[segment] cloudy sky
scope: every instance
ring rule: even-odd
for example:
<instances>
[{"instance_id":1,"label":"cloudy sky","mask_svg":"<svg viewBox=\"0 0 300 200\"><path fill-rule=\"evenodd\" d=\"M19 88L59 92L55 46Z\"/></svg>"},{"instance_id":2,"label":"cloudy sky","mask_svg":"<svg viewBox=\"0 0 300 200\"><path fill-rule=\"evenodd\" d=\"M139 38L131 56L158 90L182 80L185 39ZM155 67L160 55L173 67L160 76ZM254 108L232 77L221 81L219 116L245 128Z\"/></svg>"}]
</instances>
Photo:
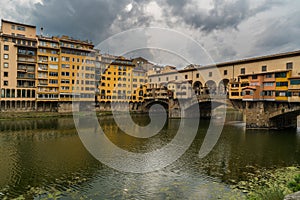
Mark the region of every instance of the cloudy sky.
<instances>
[{"instance_id":1,"label":"cloudy sky","mask_svg":"<svg viewBox=\"0 0 300 200\"><path fill-rule=\"evenodd\" d=\"M75 38L92 40L95 45L114 35L134 28L153 27L172 29L193 39L202 45L215 62L219 62L288 51L300 50L300 1L296 0L84 0L1 0L0 18L35 25L39 28L44 26L44 33L51 35L69 35ZM133 43L140 38L131 37L130 42Z\"/></svg>"}]
</instances>

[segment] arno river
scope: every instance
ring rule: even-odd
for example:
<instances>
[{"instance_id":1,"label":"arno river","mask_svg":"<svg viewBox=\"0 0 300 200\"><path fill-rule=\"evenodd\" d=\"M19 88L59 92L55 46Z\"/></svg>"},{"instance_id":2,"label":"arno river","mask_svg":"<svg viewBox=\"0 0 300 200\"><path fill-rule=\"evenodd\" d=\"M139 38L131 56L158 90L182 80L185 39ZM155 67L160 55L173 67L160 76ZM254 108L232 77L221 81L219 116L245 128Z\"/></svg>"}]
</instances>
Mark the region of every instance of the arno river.
<instances>
[{"instance_id":1,"label":"arno river","mask_svg":"<svg viewBox=\"0 0 300 200\"><path fill-rule=\"evenodd\" d=\"M199 130L195 140L185 154L174 163L158 171L142 174L137 174L121 172L112 169L93 158L83 145L77 133L72 117L43 119L11 120L0 121L0 198L9 198L19 197L40 199L44 198L57 197L64 199L198 199L214 199L218 198L225 199L232 195L240 195L240 193L234 194L230 187L230 182L242 180L245 173L254 167L258 169L288 166L300 164L300 133L295 130L270 131L266 130L245 130L239 113L231 112L228 116L222 134L213 150L203 159L199 158L198 153L204 138L209 122L201 119ZM176 119L168 120L162 131L157 135L149 139L136 139L123 133L116 125L112 117L107 116L99 118L101 125L109 139L121 148L136 152L144 152L159 148L168 143L174 136L180 120ZM138 115L133 117L138 124L147 124L149 120L148 116Z\"/></svg>"}]
</instances>

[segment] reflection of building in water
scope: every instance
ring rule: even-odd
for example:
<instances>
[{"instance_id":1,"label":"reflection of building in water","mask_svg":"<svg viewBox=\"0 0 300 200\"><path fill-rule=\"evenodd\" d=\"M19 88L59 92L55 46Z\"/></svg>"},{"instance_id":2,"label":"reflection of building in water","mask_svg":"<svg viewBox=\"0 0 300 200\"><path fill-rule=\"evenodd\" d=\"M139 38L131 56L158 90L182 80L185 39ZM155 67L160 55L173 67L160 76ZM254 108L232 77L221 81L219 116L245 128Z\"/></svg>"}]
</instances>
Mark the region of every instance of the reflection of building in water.
<instances>
[{"instance_id":1,"label":"reflection of building in water","mask_svg":"<svg viewBox=\"0 0 300 200\"><path fill-rule=\"evenodd\" d=\"M76 185L76 181L81 181L82 176L86 179L92 178L99 166L83 146L76 132L74 124L72 128L69 124L72 124L73 118L68 119L18 120L13 122L9 121L0 121L0 141L0 188L4 188L9 187L7 191L0 190L10 198L14 198L20 195L28 192L30 186L48 187L59 182L62 185L68 185L72 184ZM73 179L79 177L75 180Z\"/></svg>"}]
</instances>

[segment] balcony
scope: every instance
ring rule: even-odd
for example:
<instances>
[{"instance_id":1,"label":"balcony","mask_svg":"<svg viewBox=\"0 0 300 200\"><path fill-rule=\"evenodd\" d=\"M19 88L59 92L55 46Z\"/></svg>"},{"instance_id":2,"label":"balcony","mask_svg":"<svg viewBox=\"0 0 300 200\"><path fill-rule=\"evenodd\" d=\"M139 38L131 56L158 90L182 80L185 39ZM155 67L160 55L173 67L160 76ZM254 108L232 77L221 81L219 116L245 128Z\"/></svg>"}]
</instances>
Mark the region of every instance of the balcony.
<instances>
[{"instance_id":1,"label":"balcony","mask_svg":"<svg viewBox=\"0 0 300 200\"><path fill-rule=\"evenodd\" d=\"M31 44L25 43L26 44L22 43L15 43L15 46L17 47L21 47L25 48L23 47L28 48L37 49L37 47L36 43L32 44L31 42Z\"/></svg>"},{"instance_id":2,"label":"balcony","mask_svg":"<svg viewBox=\"0 0 300 200\"><path fill-rule=\"evenodd\" d=\"M39 47L46 48L55 49L59 49L58 43L57 45L51 45L47 43L48 44L41 44L40 42Z\"/></svg>"},{"instance_id":3,"label":"balcony","mask_svg":"<svg viewBox=\"0 0 300 200\"><path fill-rule=\"evenodd\" d=\"M18 58L17 62L20 63L32 64L36 64L36 59L32 58L30 58L18 57Z\"/></svg>"},{"instance_id":4,"label":"balcony","mask_svg":"<svg viewBox=\"0 0 300 200\"><path fill-rule=\"evenodd\" d=\"M59 98L58 94L38 94L37 99L38 100L58 100Z\"/></svg>"},{"instance_id":5,"label":"balcony","mask_svg":"<svg viewBox=\"0 0 300 200\"><path fill-rule=\"evenodd\" d=\"M47 63L48 61L48 59L39 59L38 62L41 63Z\"/></svg>"},{"instance_id":6,"label":"balcony","mask_svg":"<svg viewBox=\"0 0 300 200\"><path fill-rule=\"evenodd\" d=\"M36 52L34 51L23 50L19 49L18 51L18 55L31 57L36 56Z\"/></svg>"},{"instance_id":7,"label":"balcony","mask_svg":"<svg viewBox=\"0 0 300 200\"><path fill-rule=\"evenodd\" d=\"M32 66L28 66L20 65L17 67L17 71L20 72L26 73L26 72L30 73L34 73L35 72L35 68Z\"/></svg>"},{"instance_id":8,"label":"balcony","mask_svg":"<svg viewBox=\"0 0 300 200\"><path fill-rule=\"evenodd\" d=\"M38 88L38 93L58 93L58 88L45 88L41 87L43 88Z\"/></svg>"},{"instance_id":9,"label":"balcony","mask_svg":"<svg viewBox=\"0 0 300 200\"><path fill-rule=\"evenodd\" d=\"M48 71L48 67L40 67L39 65L38 70L39 71Z\"/></svg>"},{"instance_id":10,"label":"balcony","mask_svg":"<svg viewBox=\"0 0 300 200\"><path fill-rule=\"evenodd\" d=\"M17 74L17 79L34 79L35 81L35 74Z\"/></svg>"},{"instance_id":11,"label":"balcony","mask_svg":"<svg viewBox=\"0 0 300 200\"><path fill-rule=\"evenodd\" d=\"M48 79L48 76L46 75L38 75L38 79Z\"/></svg>"}]
</instances>

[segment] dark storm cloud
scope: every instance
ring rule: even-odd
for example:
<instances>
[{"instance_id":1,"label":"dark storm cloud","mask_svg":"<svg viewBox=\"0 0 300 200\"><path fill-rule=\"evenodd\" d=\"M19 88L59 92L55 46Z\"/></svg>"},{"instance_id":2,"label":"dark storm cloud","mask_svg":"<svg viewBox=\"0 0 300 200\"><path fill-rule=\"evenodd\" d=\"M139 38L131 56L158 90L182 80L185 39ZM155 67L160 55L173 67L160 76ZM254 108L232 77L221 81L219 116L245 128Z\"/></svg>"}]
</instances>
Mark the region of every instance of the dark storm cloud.
<instances>
[{"instance_id":1,"label":"dark storm cloud","mask_svg":"<svg viewBox=\"0 0 300 200\"><path fill-rule=\"evenodd\" d=\"M251 8L251 1L249 0L223 1L225 0L213 0L213 8L207 13L198 9L197 10L197 6L188 6L194 3L190 0L186 0L182 1L178 0L167 0L168 5L171 6L172 13L180 18L182 18L185 23L197 28L206 32L210 32L214 30L219 30L227 28L237 28L240 23L253 16L259 13L267 10L271 8L276 5L280 3L277 1L266 1L255 8Z\"/></svg>"},{"instance_id":2,"label":"dark storm cloud","mask_svg":"<svg viewBox=\"0 0 300 200\"><path fill-rule=\"evenodd\" d=\"M44 0L42 4L36 4L35 8L33 12L33 22L39 26L37 27L44 27L45 34L54 35L63 34L70 35L77 38L93 40L96 43L103 39L108 35L107 31L116 18L121 11L129 2L128 0L122 1L98 0L89 0L85 1L79 0Z\"/></svg>"},{"instance_id":3,"label":"dark storm cloud","mask_svg":"<svg viewBox=\"0 0 300 200\"><path fill-rule=\"evenodd\" d=\"M273 53L280 52L289 51L297 49L299 49L300 45L300 39L299 35L300 31L300 25L299 21L300 15L300 11L296 11L298 12L293 12L289 13L289 15L284 18L275 21L271 21L257 37L258 39L255 44L257 50L259 49L263 49L267 52Z\"/></svg>"},{"instance_id":4,"label":"dark storm cloud","mask_svg":"<svg viewBox=\"0 0 300 200\"><path fill-rule=\"evenodd\" d=\"M24 0L20 1L16 0L2 0L4 5L0 9L0 18L36 25L40 34L39 28L44 27L44 34L53 35L67 35L84 40L92 40L95 45L107 38L123 31L134 28L142 27L155 26L165 28L170 28L192 36L199 42L203 44L209 52L213 52L214 59L219 61L237 59L241 58L285 51L297 50L300 46L300 41L299 37L300 27L298 20L300 17L299 11L300 5L299 1L287 0L209 0L212 4L207 7L207 0L205 6L200 5L204 1L196 0L124 0L120 1L116 0ZM141 38L130 37L120 42L126 46L132 43L140 44L140 42L147 43L145 37ZM43 3L33 4L38 1ZM133 5L126 8L128 4Z\"/></svg>"}]
</instances>

